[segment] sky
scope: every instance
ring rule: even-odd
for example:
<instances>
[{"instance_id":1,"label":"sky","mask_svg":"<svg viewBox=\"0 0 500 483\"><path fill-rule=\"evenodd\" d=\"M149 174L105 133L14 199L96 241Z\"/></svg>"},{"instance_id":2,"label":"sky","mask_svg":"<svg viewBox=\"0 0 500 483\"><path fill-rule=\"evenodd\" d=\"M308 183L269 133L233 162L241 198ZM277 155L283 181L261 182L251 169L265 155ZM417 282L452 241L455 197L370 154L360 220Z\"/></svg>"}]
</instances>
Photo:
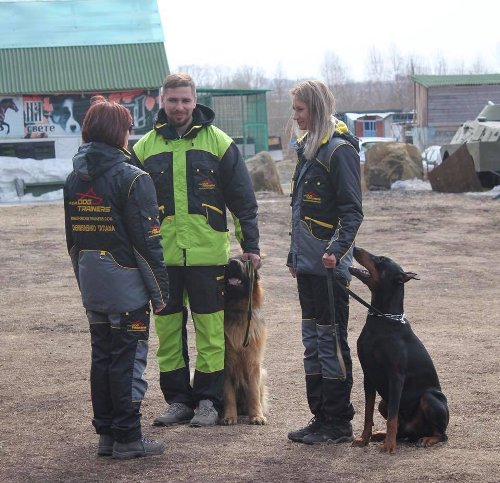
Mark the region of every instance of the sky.
<instances>
[{"instance_id":1,"label":"sky","mask_svg":"<svg viewBox=\"0 0 500 483\"><path fill-rule=\"evenodd\" d=\"M211 0L193 0L186 2L158 0L170 70L175 73L182 65L221 66L233 69L245 65L263 69L265 77L275 77L280 70L287 79L321 78L321 68L327 52L332 52L340 58L350 78L357 81L367 80L367 66L370 52L373 48L388 59L393 50L405 58L416 57L431 68L439 58L444 58L448 66L462 64L467 69L480 60L490 73L500 73L500 0L462 2L455 0L384 1L362 0L340 1L330 0Z\"/></svg>"}]
</instances>

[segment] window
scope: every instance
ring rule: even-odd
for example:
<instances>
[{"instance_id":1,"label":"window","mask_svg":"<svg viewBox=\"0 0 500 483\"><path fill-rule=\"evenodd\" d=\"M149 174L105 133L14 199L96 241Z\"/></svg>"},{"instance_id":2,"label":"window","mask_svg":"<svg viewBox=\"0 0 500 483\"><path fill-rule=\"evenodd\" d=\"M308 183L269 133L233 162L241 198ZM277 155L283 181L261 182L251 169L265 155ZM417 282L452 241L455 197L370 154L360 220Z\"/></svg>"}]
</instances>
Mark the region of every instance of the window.
<instances>
[{"instance_id":1,"label":"window","mask_svg":"<svg viewBox=\"0 0 500 483\"><path fill-rule=\"evenodd\" d=\"M377 135L376 126L376 121L372 120L364 120L363 123L363 136L366 137L376 136Z\"/></svg>"}]
</instances>

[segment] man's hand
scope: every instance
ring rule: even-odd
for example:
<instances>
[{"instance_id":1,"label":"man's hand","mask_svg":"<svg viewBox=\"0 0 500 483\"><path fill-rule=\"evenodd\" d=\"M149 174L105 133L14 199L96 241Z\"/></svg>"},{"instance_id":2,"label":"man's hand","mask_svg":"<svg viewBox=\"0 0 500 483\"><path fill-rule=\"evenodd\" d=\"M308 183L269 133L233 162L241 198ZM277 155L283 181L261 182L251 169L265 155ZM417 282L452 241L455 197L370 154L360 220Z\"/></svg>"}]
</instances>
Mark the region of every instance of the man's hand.
<instances>
[{"instance_id":1,"label":"man's hand","mask_svg":"<svg viewBox=\"0 0 500 483\"><path fill-rule=\"evenodd\" d=\"M251 260L253 266L255 270L259 269L261 266L261 259L259 255L251 253L245 252L242 255L242 259L245 260Z\"/></svg>"},{"instance_id":2,"label":"man's hand","mask_svg":"<svg viewBox=\"0 0 500 483\"><path fill-rule=\"evenodd\" d=\"M324 253L322 257L322 261L324 266L328 269L332 269L336 267L337 263L337 259L336 259L335 255L326 253Z\"/></svg>"}]
</instances>

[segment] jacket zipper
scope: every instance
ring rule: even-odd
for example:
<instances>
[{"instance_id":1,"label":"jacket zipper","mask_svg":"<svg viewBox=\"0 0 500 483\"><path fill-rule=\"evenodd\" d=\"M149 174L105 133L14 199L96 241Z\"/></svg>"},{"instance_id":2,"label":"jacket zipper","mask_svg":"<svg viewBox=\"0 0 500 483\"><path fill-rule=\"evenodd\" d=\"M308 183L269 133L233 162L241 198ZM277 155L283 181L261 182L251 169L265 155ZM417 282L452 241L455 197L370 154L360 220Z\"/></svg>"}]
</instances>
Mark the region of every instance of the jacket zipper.
<instances>
[{"instance_id":1,"label":"jacket zipper","mask_svg":"<svg viewBox=\"0 0 500 483\"><path fill-rule=\"evenodd\" d=\"M328 223L317 220L307 216L305 216L304 219L305 221L309 221L323 227L331 229L333 228L333 225Z\"/></svg>"},{"instance_id":2,"label":"jacket zipper","mask_svg":"<svg viewBox=\"0 0 500 483\"><path fill-rule=\"evenodd\" d=\"M223 211L218 208L215 206L204 203L202 203L202 207L206 208L207 216L208 218L208 209L210 209L220 214L221 215L223 215Z\"/></svg>"}]
</instances>

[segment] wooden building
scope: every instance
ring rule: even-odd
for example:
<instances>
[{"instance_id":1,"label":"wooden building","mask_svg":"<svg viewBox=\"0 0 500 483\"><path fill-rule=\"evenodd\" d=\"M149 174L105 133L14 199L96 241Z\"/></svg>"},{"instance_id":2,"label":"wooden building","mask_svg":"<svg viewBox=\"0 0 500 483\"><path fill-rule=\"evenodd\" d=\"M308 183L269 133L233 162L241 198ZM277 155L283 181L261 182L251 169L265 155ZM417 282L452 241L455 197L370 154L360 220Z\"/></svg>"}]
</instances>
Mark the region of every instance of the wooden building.
<instances>
[{"instance_id":1,"label":"wooden building","mask_svg":"<svg viewBox=\"0 0 500 483\"><path fill-rule=\"evenodd\" d=\"M465 121L474 119L488 102L500 105L500 74L488 74L484 75L413 75L416 117L413 139L421 150L430 145L440 145L449 143L456 131Z\"/></svg>"},{"instance_id":2,"label":"wooden building","mask_svg":"<svg viewBox=\"0 0 500 483\"><path fill-rule=\"evenodd\" d=\"M156 0L87 0L45 1L34 0L30 1L0 1L0 17L4 20L0 35L0 156L41 159L58 158L71 158L81 142L81 123L93 95L100 94L125 106L130 110L134 120L134 130L130 139L137 139L152 128L154 118L159 108L159 92L165 75L169 73L162 28Z\"/></svg>"},{"instance_id":3,"label":"wooden building","mask_svg":"<svg viewBox=\"0 0 500 483\"><path fill-rule=\"evenodd\" d=\"M358 137L387 137L402 142L411 142L411 129L413 126L413 112L387 111L379 111L375 112L367 111L361 112L353 112L339 113L338 117L344 121L350 130Z\"/></svg>"},{"instance_id":4,"label":"wooden building","mask_svg":"<svg viewBox=\"0 0 500 483\"><path fill-rule=\"evenodd\" d=\"M100 94L127 107L132 113L134 126L130 139L130 146L152 128L160 106L160 91L163 81L169 70L157 0L33 0L20 2L2 0L0 4L0 18L6 19L0 32L0 156L37 159L72 158L81 142L81 127L84 116L90 105L92 96ZM266 98L266 90L238 90L197 88L199 102L214 108L217 114L216 123L234 139L245 158L268 148L268 128Z\"/></svg>"}]
</instances>

